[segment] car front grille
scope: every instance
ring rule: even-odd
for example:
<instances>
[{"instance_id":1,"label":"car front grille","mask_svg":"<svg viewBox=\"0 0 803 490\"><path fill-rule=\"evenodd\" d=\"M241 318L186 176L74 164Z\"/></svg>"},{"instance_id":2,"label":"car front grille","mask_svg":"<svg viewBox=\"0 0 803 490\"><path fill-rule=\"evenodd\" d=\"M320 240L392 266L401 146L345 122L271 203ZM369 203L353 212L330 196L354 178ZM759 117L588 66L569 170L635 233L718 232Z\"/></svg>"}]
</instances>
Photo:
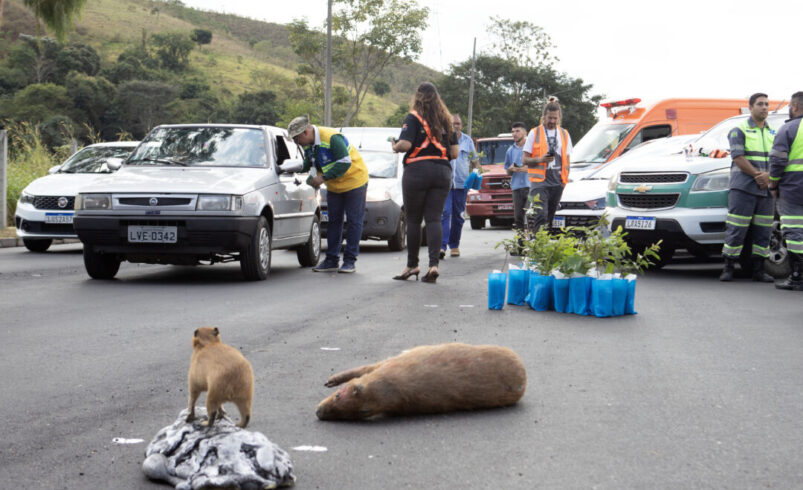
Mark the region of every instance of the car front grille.
<instances>
[{"instance_id":1,"label":"car front grille","mask_svg":"<svg viewBox=\"0 0 803 490\"><path fill-rule=\"evenodd\" d=\"M679 172L677 173L621 173L619 181L621 183L654 183L658 184L669 183L683 183L687 181L689 174L685 172Z\"/></svg>"},{"instance_id":2,"label":"car front grille","mask_svg":"<svg viewBox=\"0 0 803 490\"><path fill-rule=\"evenodd\" d=\"M178 206L187 205L193 202L191 198L161 197L154 197L158 200L156 204L151 204L150 200L155 198L149 197L128 197L126 198L120 198L119 203L123 205L136 206Z\"/></svg>"},{"instance_id":3,"label":"car front grille","mask_svg":"<svg viewBox=\"0 0 803 490\"><path fill-rule=\"evenodd\" d=\"M559 209L581 209L588 210L589 208L586 202L560 202Z\"/></svg>"},{"instance_id":4,"label":"car front grille","mask_svg":"<svg viewBox=\"0 0 803 490\"><path fill-rule=\"evenodd\" d=\"M599 221L599 216L581 216L559 215L565 218L565 226L577 226L581 227L592 226L596 226Z\"/></svg>"},{"instance_id":5,"label":"car front grille","mask_svg":"<svg viewBox=\"0 0 803 490\"><path fill-rule=\"evenodd\" d=\"M618 194L619 201L622 207L628 208L653 209L669 208L673 207L677 204L680 194Z\"/></svg>"},{"instance_id":6,"label":"car front grille","mask_svg":"<svg viewBox=\"0 0 803 490\"><path fill-rule=\"evenodd\" d=\"M62 207L58 205L58 201L63 197L61 196L35 196L34 201L34 206L36 209L51 210L70 210L74 209L74 196L62 196L66 199L66 205Z\"/></svg>"},{"instance_id":7,"label":"car front grille","mask_svg":"<svg viewBox=\"0 0 803 490\"><path fill-rule=\"evenodd\" d=\"M496 189L494 190L503 189L510 189L510 178L498 178L484 177L482 187L489 189Z\"/></svg>"}]
</instances>

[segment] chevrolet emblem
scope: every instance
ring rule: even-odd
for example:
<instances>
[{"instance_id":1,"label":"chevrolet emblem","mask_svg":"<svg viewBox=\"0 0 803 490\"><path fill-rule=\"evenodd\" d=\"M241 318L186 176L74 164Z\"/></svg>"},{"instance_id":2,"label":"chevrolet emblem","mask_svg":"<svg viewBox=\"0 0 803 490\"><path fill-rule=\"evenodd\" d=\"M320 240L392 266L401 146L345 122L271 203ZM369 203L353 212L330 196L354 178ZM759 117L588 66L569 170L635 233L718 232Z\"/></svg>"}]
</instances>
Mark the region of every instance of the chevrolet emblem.
<instances>
[{"instance_id":1,"label":"chevrolet emblem","mask_svg":"<svg viewBox=\"0 0 803 490\"><path fill-rule=\"evenodd\" d=\"M653 188L652 186L648 186L648 185L643 184L633 189L636 192L643 193L651 191Z\"/></svg>"}]
</instances>

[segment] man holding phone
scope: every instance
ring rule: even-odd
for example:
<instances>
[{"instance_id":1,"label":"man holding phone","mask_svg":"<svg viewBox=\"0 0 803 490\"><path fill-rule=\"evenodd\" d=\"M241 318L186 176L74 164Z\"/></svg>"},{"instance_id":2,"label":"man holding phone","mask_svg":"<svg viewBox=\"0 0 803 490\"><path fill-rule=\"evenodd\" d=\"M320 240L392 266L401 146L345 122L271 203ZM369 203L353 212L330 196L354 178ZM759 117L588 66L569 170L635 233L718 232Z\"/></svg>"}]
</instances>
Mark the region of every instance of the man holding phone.
<instances>
[{"instance_id":1,"label":"man holding phone","mask_svg":"<svg viewBox=\"0 0 803 490\"><path fill-rule=\"evenodd\" d=\"M524 144L522 163L528 167L528 174L530 186L529 195L531 199L537 196L540 202L534 205L539 206L532 219L528 221L528 229L534 232L542 226L550 227L559 205L563 189L568 182L570 162L569 156L572 149L571 139L567 131L560 126L561 114L561 108L557 101L553 99L545 106L541 119L541 124L530 131Z\"/></svg>"}]
</instances>

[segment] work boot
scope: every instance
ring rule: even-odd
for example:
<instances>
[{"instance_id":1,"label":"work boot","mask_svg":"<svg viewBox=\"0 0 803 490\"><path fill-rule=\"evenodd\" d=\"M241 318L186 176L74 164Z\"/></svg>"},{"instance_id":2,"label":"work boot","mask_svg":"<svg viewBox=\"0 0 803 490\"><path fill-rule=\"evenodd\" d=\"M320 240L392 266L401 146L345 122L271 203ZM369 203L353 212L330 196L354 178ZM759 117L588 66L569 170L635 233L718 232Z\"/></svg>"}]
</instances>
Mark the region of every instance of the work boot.
<instances>
[{"instance_id":1,"label":"work boot","mask_svg":"<svg viewBox=\"0 0 803 490\"><path fill-rule=\"evenodd\" d=\"M753 257L753 263L752 280L758 282L770 283L774 282L774 278L765 272L764 268L764 264L765 260L763 257Z\"/></svg>"},{"instance_id":2,"label":"work boot","mask_svg":"<svg viewBox=\"0 0 803 490\"><path fill-rule=\"evenodd\" d=\"M734 276L735 270L736 259L725 257L724 260L724 267L722 272L720 276L719 275L719 280L723 282L728 282L732 281Z\"/></svg>"},{"instance_id":3,"label":"work boot","mask_svg":"<svg viewBox=\"0 0 803 490\"><path fill-rule=\"evenodd\" d=\"M797 254L793 253L790 253L790 258L792 271L785 281L775 284L776 289L803 291L803 277L801 273L803 269L803 258Z\"/></svg>"}]
</instances>

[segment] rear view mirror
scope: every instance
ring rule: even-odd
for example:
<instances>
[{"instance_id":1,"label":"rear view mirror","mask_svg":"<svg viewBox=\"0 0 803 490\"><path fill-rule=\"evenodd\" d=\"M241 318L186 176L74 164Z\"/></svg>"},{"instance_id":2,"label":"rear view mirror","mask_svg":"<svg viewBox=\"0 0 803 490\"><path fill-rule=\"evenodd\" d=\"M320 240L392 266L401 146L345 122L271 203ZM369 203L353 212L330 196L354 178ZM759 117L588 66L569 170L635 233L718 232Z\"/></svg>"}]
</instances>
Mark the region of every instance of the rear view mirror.
<instances>
[{"instance_id":1,"label":"rear view mirror","mask_svg":"<svg viewBox=\"0 0 803 490\"><path fill-rule=\"evenodd\" d=\"M302 159L286 159L278 168L280 173L299 173L303 171L304 163Z\"/></svg>"}]
</instances>

